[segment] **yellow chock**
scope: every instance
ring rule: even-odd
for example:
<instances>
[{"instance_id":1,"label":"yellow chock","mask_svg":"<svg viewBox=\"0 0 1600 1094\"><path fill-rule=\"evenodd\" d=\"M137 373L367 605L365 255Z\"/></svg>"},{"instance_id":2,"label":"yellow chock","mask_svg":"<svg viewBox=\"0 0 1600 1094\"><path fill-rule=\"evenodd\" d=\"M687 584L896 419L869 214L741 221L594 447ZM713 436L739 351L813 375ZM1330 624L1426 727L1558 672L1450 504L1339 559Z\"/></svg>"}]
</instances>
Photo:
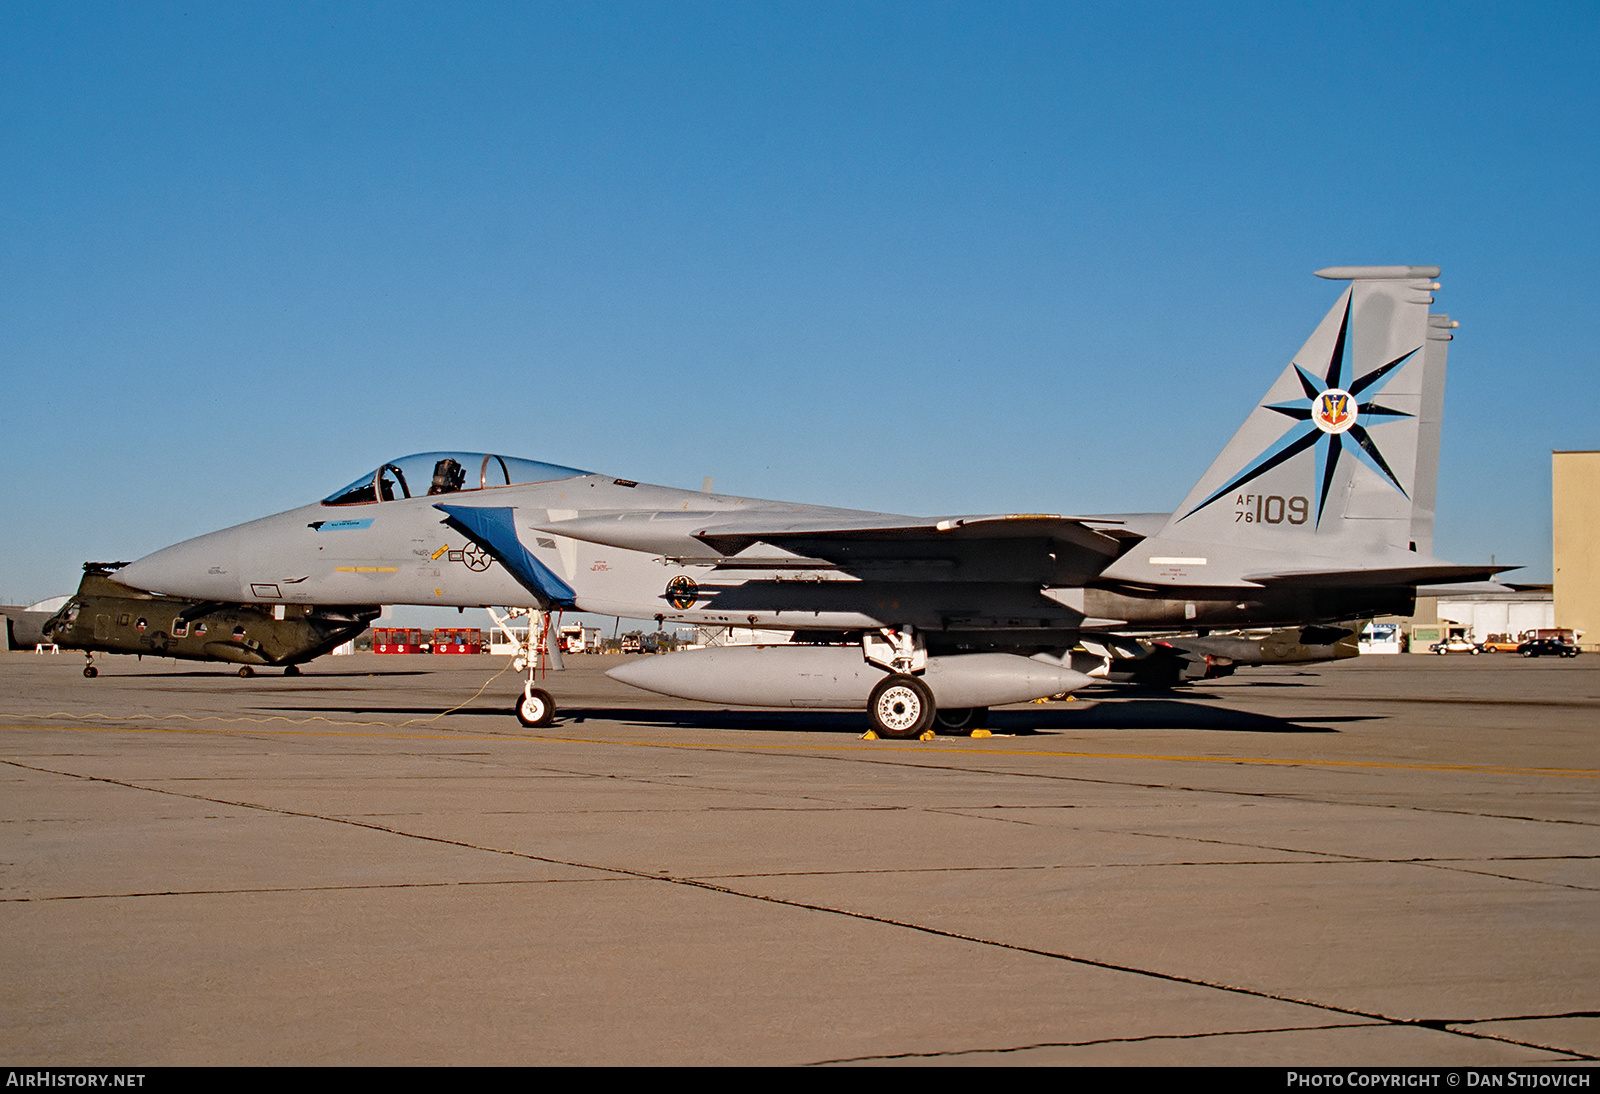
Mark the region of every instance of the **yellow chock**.
<instances>
[{"instance_id":1,"label":"yellow chock","mask_svg":"<svg viewBox=\"0 0 1600 1094\"><path fill-rule=\"evenodd\" d=\"M1061 701L1064 702L1076 702L1077 700L1075 695L1068 694L1063 697Z\"/></svg>"},{"instance_id":2,"label":"yellow chock","mask_svg":"<svg viewBox=\"0 0 1600 1094\"><path fill-rule=\"evenodd\" d=\"M862 737L863 740L878 740L879 737L874 730L869 729Z\"/></svg>"},{"instance_id":3,"label":"yellow chock","mask_svg":"<svg viewBox=\"0 0 1600 1094\"><path fill-rule=\"evenodd\" d=\"M991 731L984 729L976 729L971 732L970 736L973 738L990 738L992 735Z\"/></svg>"},{"instance_id":4,"label":"yellow chock","mask_svg":"<svg viewBox=\"0 0 1600 1094\"><path fill-rule=\"evenodd\" d=\"M925 741L933 740L937 734L931 729L926 729L918 736L918 740Z\"/></svg>"}]
</instances>

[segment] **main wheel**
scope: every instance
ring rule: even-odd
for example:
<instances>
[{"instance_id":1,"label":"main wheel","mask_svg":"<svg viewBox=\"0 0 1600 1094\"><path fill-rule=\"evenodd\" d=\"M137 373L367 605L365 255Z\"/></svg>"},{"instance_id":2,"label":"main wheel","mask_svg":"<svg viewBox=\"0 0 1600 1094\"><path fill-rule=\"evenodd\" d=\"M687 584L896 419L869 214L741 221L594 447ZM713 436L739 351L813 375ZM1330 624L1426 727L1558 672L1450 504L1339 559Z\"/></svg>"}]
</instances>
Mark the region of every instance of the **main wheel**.
<instances>
[{"instance_id":1,"label":"main wheel","mask_svg":"<svg viewBox=\"0 0 1600 1094\"><path fill-rule=\"evenodd\" d=\"M287 677L292 677L301 675L301 670L299 666L291 663L285 666L282 674Z\"/></svg>"},{"instance_id":2,"label":"main wheel","mask_svg":"<svg viewBox=\"0 0 1600 1094\"><path fill-rule=\"evenodd\" d=\"M238 675L242 678L251 678L254 674L254 669L248 665L242 665L238 671Z\"/></svg>"},{"instance_id":3,"label":"main wheel","mask_svg":"<svg viewBox=\"0 0 1600 1094\"><path fill-rule=\"evenodd\" d=\"M87 678L95 678L98 674L98 669L94 666L88 665L83 668L83 675Z\"/></svg>"},{"instance_id":4,"label":"main wheel","mask_svg":"<svg viewBox=\"0 0 1600 1094\"><path fill-rule=\"evenodd\" d=\"M873 729L880 737L892 739L909 739L918 737L928 729L934 718L936 708L931 692L921 680L909 675L893 674L880 681L871 694L869 701L869 719Z\"/></svg>"},{"instance_id":5,"label":"main wheel","mask_svg":"<svg viewBox=\"0 0 1600 1094\"><path fill-rule=\"evenodd\" d=\"M989 714L988 708L977 707L961 709L940 709L936 711L934 721L934 731L943 735L970 735L974 730L986 727Z\"/></svg>"},{"instance_id":6,"label":"main wheel","mask_svg":"<svg viewBox=\"0 0 1600 1094\"><path fill-rule=\"evenodd\" d=\"M534 688L525 691L516 704L516 714L522 725L533 728L547 726L552 722L557 708L550 694L542 689Z\"/></svg>"}]
</instances>

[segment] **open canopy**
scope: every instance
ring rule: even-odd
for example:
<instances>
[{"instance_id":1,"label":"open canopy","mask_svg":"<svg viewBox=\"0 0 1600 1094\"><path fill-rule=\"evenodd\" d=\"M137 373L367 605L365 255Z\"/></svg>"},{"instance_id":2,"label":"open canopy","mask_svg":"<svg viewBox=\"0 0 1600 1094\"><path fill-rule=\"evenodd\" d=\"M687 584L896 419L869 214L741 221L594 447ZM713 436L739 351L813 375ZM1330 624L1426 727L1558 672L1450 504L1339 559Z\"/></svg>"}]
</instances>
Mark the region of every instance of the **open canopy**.
<instances>
[{"instance_id":1,"label":"open canopy","mask_svg":"<svg viewBox=\"0 0 1600 1094\"><path fill-rule=\"evenodd\" d=\"M325 505L348 505L426 496L434 496L578 477L589 473L578 469L494 454L466 452L431 452L406 456L386 463L324 499Z\"/></svg>"}]
</instances>

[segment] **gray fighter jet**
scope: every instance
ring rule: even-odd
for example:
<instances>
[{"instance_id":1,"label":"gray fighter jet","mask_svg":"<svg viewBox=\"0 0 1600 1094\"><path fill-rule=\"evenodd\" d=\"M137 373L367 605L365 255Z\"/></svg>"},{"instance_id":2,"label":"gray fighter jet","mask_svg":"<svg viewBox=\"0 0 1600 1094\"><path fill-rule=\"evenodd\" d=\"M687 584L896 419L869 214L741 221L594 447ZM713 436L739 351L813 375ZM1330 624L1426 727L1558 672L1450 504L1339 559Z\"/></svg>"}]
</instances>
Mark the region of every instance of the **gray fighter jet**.
<instances>
[{"instance_id":1,"label":"gray fighter jet","mask_svg":"<svg viewBox=\"0 0 1600 1094\"><path fill-rule=\"evenodd\" d=\"M1066 693L1089 682L1080 642L1177 631L1308 625L1411 611L1417 585L1486 578L1495 567L1453 565L1430 555L1447 343L1455 323L1429 312L1437 267L1331 267L1318 275L1350 284L1174 513L1077 517L1035 513L913 517L685 491L494 454L427 453L387 463L317 503L170 546L126 567L120 581L169 594L270 604L398 603L479 606L521 604L704 625L731 625L794 631L800 644L688 650L624 664L609 675L651 691L720 703L866 709L877 734L899 738L976 725L987 706ZM555 707L530 668L516 712L529 725L547 724Z\"/></svg>"}]
</instances>

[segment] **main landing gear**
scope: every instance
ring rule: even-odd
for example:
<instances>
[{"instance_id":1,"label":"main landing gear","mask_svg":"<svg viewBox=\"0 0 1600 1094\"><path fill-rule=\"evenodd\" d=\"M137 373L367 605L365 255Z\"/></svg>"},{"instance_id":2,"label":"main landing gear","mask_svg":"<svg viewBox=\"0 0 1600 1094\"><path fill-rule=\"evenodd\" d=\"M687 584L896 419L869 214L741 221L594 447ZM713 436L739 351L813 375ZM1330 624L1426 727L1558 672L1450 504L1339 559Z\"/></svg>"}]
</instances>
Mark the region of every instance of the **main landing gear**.
<instances>
[{"instance_id":1,"label":"main landing gear","mask_svg":"<svg viewBox=\"0 0 1600 1094\"><path fill-rule=\"evenodd\" d=\"M967 735L987 725L988 709L977 707L940 711L931 690L920 674L927 668L928 657L925 645L912 627L884 629L862 635L863 653L868 662L890 673L873 688L868 701L869 722L874 736L890 739L926 739L937 733L951 735Z\"/></svg>"},{"instance_id":2,"label":"main landing gear","mask_svg":"<svg viewBox=\"0 0 1600 1094\"><path fill-rule=\"evenodd\" d=\"M931 733L950 736L966 736L986 726L989 714L987 707L938 709L929 688L920 678L901 674L893 674L880 681L869 698L869 718L873 731L878 737L888 739L923 739Z\"/></svg>"},{"instance_id":3,"label":"main landing gear","mask_svg":"<svg viewBox=\"0 0 1600 1094\"><path fill-rule=\"evenodd\" d=\"M85 651L86 662L82 672L85 678L95 678L98 674L98 670L93 663L93 651Z\"/></svg>"},{"instance_id":4,"label":"main landing gear","mask_svg":"<svg viewBox=\"0 0 1600 1094\"><path fill-rule=\"evenodd\" d=\"M933 726L936 733L955 736L971 735L975 730L986 728L990 709L984 707L962 709L936 710Z\"/></svg>"},{"instance_id":5,"label":"main landing gear","mask_svg":"<svg viewBox=\"0 0 1600 1094\"><path fill-rule=\"evenodd\" d=\"M880 737L890 739L915 739L929 729L935 718L936 707L930 689L919 678L907 674L895 673L884 678L873 690L869 699L869 719L875 733Z\"/></svg>"}]
</instances>

